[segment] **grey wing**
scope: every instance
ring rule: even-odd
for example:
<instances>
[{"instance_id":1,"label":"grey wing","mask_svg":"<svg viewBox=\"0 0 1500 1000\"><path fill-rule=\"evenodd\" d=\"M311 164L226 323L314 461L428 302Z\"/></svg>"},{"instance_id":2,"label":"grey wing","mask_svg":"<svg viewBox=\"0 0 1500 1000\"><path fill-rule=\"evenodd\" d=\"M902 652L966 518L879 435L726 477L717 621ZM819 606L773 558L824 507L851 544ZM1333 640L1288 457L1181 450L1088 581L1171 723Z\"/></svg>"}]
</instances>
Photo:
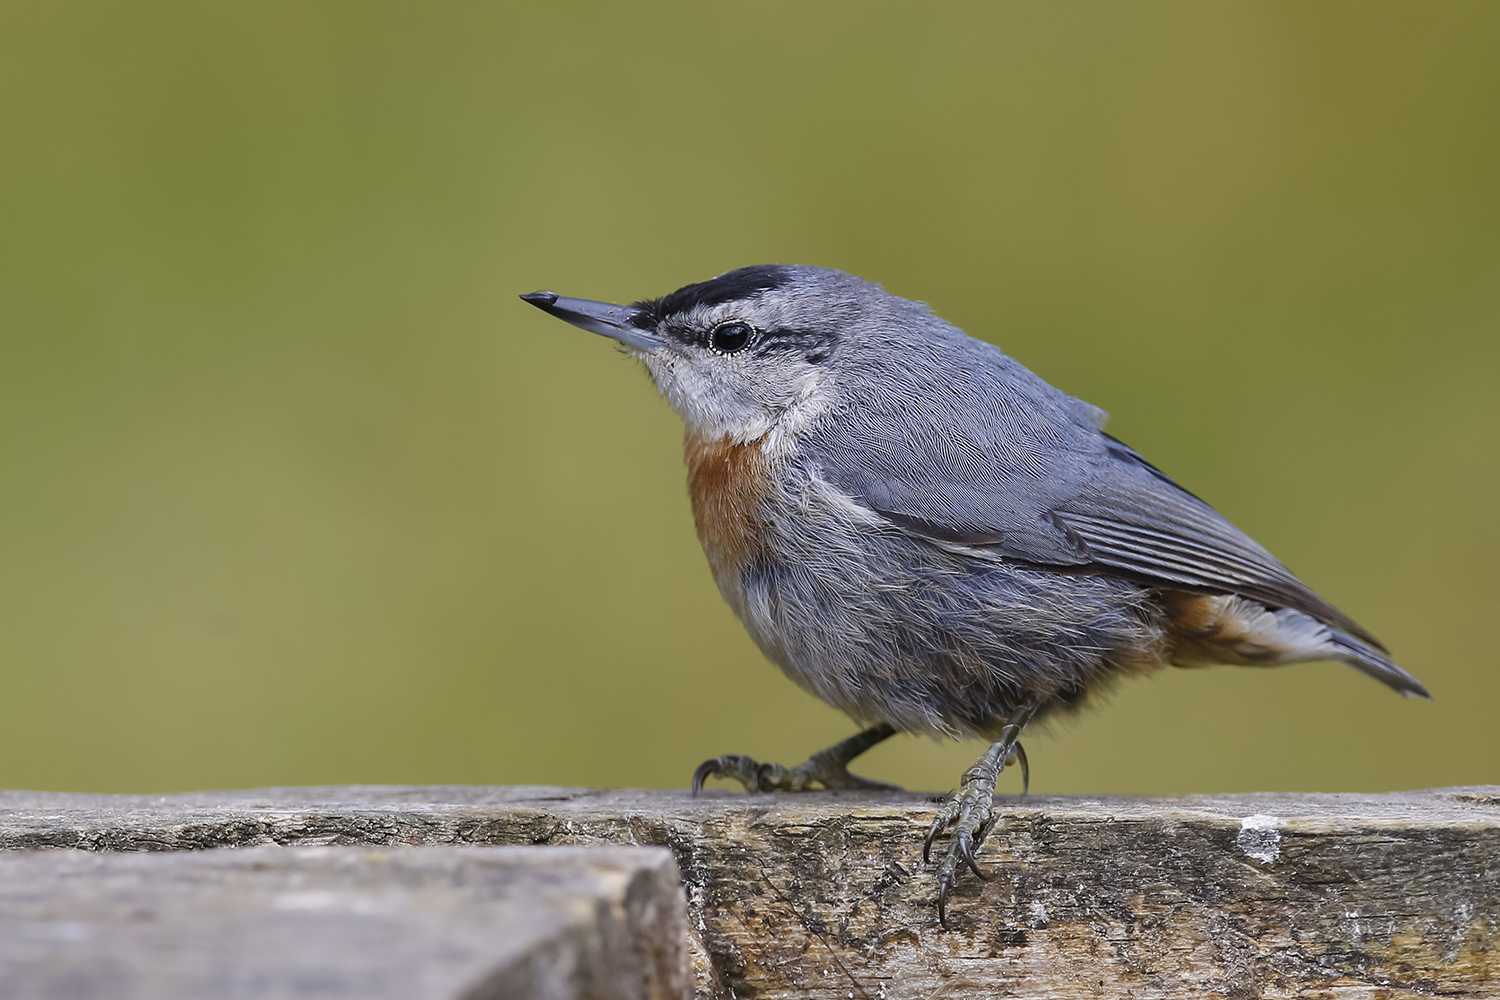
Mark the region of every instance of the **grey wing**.
<instances>
[{"instance_id":1,"label":"grey wing","mask_svg":"<svg viewBox=\"0 0 1500 1000\"><path fill-rule=\"evenodd\" d=\"M1050 510L1051 490L1041 491L1017 481L1008 468L993 468L994 475L986 477L979 463L935 461L930 450L923 454L922 463L902 462L888 451L882 453L887 462L867 462L837 471L831 478L839 486L897 527L932 541L988 549L1014 560L1051 566L1084 566L1092 559L1081 537L1071 530ZM936 469L948 470L946 475L930 475Z\"/></svg>"},{"instance_id":2,"label":"grey wing","mask_svg":"<svg viewBox=\"0 0 1500 1000\"><path fill-rule=\"evenodd\" d=\"M1374 637L1296 578L1281 562L1203 501L1180 487L1128 447L1104 434L1108 462L1071 497L1056 507L1055 515L1083 540L1094 563L1153 582L1176 584L1189 589L1235 593L1274 607L1292 608L1383 649Z\"/></svg>"},{"instance_id":3,"label":"grey wing","mask_svg":"<svg viewBox=\"0 0 1500 1000\"><path fill-rule=\"evenodd\" d=\"M900 529L937 542L989 549L1007 559L1074 572L1097 572L1127 576L1156 586L1241 595L1271 606L1295 609L1383 649L1369 633L1298 580L1284 565L1207 504L1181 488L1128 447L1100 431L1077 402L1035 380L1025 400L1011 399L976 422L970 409L967 435L932 433L917 438L879 430L830 444L830 479ZM896 420L876 427L910 425Z\"/></svg>"},{"instance_id":4,"label":"grey wing","mask_svg":"<svg viewBox=\"0 0 1500 1000\"><path fill-rule=\"evenodd\" d=\"M1102 412L1063 395L1011 360L998 356L966 373L939 394L924 394L925 419L914 422L903 398L867 400L857 418L829 424L811 450L822 458L822 472L832 483L902 529L933 541L986 548L1011 559L1051 566L1085 566L1091 558L1082 540L1055 516L1055 507L1078 491L1099 451L1100 432L1090 420L1102 420Z\"/></svg>"}]
</instances>

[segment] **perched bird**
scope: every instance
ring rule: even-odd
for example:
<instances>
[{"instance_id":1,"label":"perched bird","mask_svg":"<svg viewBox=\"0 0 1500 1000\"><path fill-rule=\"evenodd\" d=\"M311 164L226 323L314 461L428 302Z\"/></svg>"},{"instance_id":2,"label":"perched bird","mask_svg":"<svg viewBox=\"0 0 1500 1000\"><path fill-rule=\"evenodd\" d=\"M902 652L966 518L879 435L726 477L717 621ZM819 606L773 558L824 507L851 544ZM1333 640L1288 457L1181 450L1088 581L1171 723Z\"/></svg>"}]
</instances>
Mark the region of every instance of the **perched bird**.
<instances>
[{"instance_id":1,"label":"perched bird","mask_svg":"<svg viewBox=\"0 0 1500 1000\"><path fill-rule=\"evenodd\" d=\"M1030 722L1072 705L1115 678L1175 664L1278 665L1311 660L1339 660L1405 694L1428 696L1420 682L1390 660L1373 636L1306 586L1261 546L1103 429L1106 413L1055 388L990 344L970 337L926 308L847 273L814 267L770 265L735 270L656 299L621 306L536 292L521 298L558 318L616 341L642 362L685 425L685 459L697 532L721 593L764 653L798 684L869 728L791 768L733 754L706 761L694 775L694 791L710 774L737 779L752 791L890 787L848 773L852 758L899 731L993 741L937 814L923 848L951 828L950 843L938 866L938 914L945 926L947 895L987 833L997 775L1020 752L1019 735Z\"/></svg>"}]
</instances>

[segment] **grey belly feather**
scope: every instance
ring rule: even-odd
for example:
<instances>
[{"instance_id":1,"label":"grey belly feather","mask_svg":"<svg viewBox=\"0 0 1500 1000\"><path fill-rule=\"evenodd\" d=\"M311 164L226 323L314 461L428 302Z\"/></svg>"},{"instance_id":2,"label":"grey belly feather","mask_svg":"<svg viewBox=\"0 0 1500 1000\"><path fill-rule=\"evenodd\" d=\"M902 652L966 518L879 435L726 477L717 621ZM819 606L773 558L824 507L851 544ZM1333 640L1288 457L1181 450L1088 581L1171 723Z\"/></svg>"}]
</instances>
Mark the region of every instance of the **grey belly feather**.
<instances>
[{"instance_id":1,"label":"grey belly feather","mask_svg":"<svg viewBox=\"0 0 1500 1000\"><path fill-rule=\"evenodd\" d=\"M863 522L830 502L818 483L788 483L768 502L763 554L718 583L761 649L803 688L861 721L889 723L903 730L962 736L987 734L1021 702L1037 697L1047 710L1074 704L1111 674L1162 663L1166 622L1149 589L1126 579L1094 575L1072 576L949 551L890 527ZM778 510L795 510L795 516L777 516Z\"/></svg>"}]
</instances>

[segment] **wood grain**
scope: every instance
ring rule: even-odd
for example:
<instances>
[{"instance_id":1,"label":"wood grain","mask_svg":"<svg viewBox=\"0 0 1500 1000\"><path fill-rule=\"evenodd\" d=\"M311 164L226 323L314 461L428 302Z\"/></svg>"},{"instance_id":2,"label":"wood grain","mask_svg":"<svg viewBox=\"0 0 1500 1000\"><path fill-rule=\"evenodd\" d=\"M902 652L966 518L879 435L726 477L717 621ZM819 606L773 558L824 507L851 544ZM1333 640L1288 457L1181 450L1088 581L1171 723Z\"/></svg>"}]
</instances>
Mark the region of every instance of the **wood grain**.
<instances>
[{"instance_id":1,"label":"wood grain","mask_svg":"<svg viewBox=\"0 0 1500 1000\"><path fill-rule=\"evenodd\" d=\"M1374 998L1500 996L1500 788L1460 788L1378 795L1253 795L1169 798L1001 798L1001 820L979 854L994 881L964 880L949 905L957 930L940 931L935 917L933 879L920 860L920 838L935 809L930 798L911 794L837 793L758 795L540 788L355 788L273 790L150 798L0 793L0 847L166 850L257 844L648 844L669 846L683 871L700 996L845 998L1282 997Z\"/></svg>"}]
</instances>

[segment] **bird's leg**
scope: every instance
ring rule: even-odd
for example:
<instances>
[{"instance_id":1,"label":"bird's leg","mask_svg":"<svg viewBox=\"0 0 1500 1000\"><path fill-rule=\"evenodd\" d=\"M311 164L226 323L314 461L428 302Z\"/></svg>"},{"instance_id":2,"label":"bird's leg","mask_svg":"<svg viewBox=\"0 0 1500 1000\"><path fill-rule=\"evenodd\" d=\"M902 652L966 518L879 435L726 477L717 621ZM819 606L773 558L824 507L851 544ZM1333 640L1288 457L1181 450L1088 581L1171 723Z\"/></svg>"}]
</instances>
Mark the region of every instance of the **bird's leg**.
<instances>
[{"instance_id":1,"label":"bird's leg","mask_svg":"<svg viewBox=\"0 0 1500 1000\"><path fill-rule=\"evenodd\" d=\"M727 755L705 761L694 772L692 784L693 793L697 794L708 776L737 779L749 791L812 791L815 785L828 790L901 790L896 786L860 777L847 771L849 761L897 732L893 726L883 723L861 732L810 757L806 762L791 768L775 763L762 764L745 755Z\"/></svg>"},{"instance_id":2,"label":"bird's leg","mask_svg":"<svg viewBox=\"0 0 1500 1000\"><path fill-rule=\"evenodd\" d=\"M1010 760L1019 759L1029 785L1029 771L1024 753L1019 748L1019 736L1036 711L1036 704L1028 702L1012 714L1000 730L999 737L964 775L959 789L952 794L936 815L923 844L923 861L930 862L930 852L934 839L951 825L952 833L949 848L938 864L938 913L942 927L949 928L946 913L946 900L964 865L982 879L989 879L978 867L973 852L983 841L990 828L993 796L999 774Z\"/></svg>"}]
</instances>

